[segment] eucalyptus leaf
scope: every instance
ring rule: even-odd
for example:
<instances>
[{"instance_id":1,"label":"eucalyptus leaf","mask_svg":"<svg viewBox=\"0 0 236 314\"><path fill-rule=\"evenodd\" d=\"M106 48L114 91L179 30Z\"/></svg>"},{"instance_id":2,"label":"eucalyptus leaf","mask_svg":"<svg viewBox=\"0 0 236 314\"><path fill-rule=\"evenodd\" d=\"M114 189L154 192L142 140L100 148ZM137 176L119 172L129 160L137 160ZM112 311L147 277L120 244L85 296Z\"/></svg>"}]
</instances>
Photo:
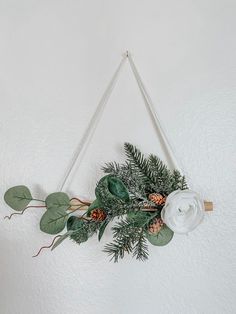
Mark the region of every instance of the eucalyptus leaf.
<instances>
[{"instance_id":1,"label":"eucalyptus leaf","mask_svg":"<svg viewBox=\"0 0 236 314\"><path fill-rule=\"evenodd\" d=\"M109 222L110 221L106 220L104 221L103 221L99 229L98 238L99 242L100 241L108 224Z\"/></svg>"},{"instance_id":2,"label":"eucalyptus leaf","mask_svg":"<svg viewBox=\"0 0 236 314\"><path fill-rule=\"evenodd\" d=\"M72 231L67 231L66 233L58 238L52 247L51 250L53 250L58 246L67 238L74 232Z\"/></svg>"},{"instance_id":3,"label":"eucalyptus leaf","mask_svg":"<svg viewBox=\"0 0 236 314\"><path fill-rule=\"evenodd\" d=\"M156 235L148 233L146 235L147 240L153 245L158 246L162 246L166 245L172 240L174 233L172 230L165 225L162 228Z\"/></svg>"},{"instance_id":4,"label":"eucalyptus leaf","mask_svg":"<svg viewBox=\"0 0 236 314\"><path fill-rule=\"evenodd\" d=\"M57 208L57 210L47 210L42 217L40 223L40 227L41 231L42 231L49 234L56 234L62 231L64 228L66 224L68 217L67 213L61 208Z\"/></svg>"},{"instance_id":5,"label":"eucalyptus leaf","mask_svg":"<svg viewBox=\"0 0 236 314\"><path fill-rule=\"evenodd\" d=\"M66 193L62 192L56 192L49 195L48 196L45 201L47 209L50 210L55 210L60 209L67 210L70 206L70 201L69 197Z\"/></svg>"},{"instance_id":6,"label":"eucalyptus leaf","mask_svg":"<svg viewBox=\"0 0 236 314\"><path fill-rule=\"evenodd\" d=\"M7 204L13 209L17 211L21 211L26 208L28 204L32 201L32 196L30 191L26 186L20 185L22 186L15 186L7 190L4 196L4 199Z\"/></svg>"}]
</instances>

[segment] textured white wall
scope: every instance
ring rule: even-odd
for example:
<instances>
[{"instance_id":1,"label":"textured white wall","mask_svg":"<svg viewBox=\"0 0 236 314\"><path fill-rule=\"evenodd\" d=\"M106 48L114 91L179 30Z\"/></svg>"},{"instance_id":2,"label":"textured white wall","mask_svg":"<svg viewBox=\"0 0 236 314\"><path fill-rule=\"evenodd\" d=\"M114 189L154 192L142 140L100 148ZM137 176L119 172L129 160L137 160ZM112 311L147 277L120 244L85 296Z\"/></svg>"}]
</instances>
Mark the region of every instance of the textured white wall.
<instances>
[{"instance_id":1,"label":"textured white wall","mask_svg":"<svg viewBox=\"0 0 236 314\"><path fill-rule=\"evenodd\" d=\"M38 225L42 210L30 210L23 216L14 217L10 222L2 219L11 211L1 200L0 241L0 314L144 314L148 313L175 314L236 314L235 291L235 195L236 169L235 165L236 113L235 23L236 5L235 0L193 0L97 1L59 0L55 1L11 0L0 0L0 151L1 199L5 190L13 185L24 184L31 187L35 196L44 197L57 189L92 113L125 49L130 49L141 73L169 138L189 178L193 188L215 203L215 211L207 215L203 224L188 236L176 236L168 246L162 248L150 247L150 260L143 264L127 258L118 264L109 263L106 255L102 251L103 245L112 238L109 229L100 244L94 238L80 247L67 240L53 253L45 252L37 259L30 258L41 245L49 243L51 237L40 232ZM99 167L105 161L123 158L121 148L125 140L131 141L146 152L161 153L128 65L126 65L83 164L74 177L67 193L91 197L96 181L101 174Z\"/></svg>"}]
</instances>

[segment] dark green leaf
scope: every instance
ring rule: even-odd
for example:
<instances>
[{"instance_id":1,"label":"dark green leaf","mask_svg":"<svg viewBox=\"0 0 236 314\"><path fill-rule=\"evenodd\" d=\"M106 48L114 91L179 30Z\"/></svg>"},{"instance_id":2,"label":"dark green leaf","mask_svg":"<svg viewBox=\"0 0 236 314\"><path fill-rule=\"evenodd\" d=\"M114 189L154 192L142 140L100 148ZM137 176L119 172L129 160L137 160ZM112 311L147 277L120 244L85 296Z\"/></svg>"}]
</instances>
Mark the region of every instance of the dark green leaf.
<instances>
[{"instance_id":1,"label":"dark green leaf","mask_svg":"<svg viewBox=\"0 0 236 314\"><path fill-rule=\"evenodd\" d=\"M88 240L88 236L87 223L88 222L84 221L78 217L74 216L71 216L68 220L67 225L67 229L68 231L72 231L72 234L70 235L71 239L78 243L86 242Z\"/></svg>"},{"instance_id":2,"label":"dark green leaf","mask_svg":"<svg viewBox=\"0 0 236 314\"><path fill-rule=\"evenodd\" d=\"M55 210L60 209L67 210L70 206L70 200L67 194L63 192L56 192L51 194L46 198L46 200L45 201L47 209L50 210Z\"/></svg>"},{"instance_id":3,"label":"dark green leaf","mask_svg":"<svg viewBox=\"0 0 236 314\"><path fill-rule=\"evenodd\" d=\"M108 224L109 222L110 221L106 220L104 221L103 221L99 229L98 238L99 242L100 241Z\"/></svg>"},{"instance_id":4,"label":"dark green leaf","mask_svg":"<svg viewBox=\"0 0 236 314\"><path fill-rule=\"evenodd\" d=\"M78 229L74 231L73 232L70 237L73 240L77 243L79 244L87 241L89 237L88 233L86 229L86 228L81 227L83 228Z\"/></svg>"},{"instance_id":5,"label":"dark green leaf","mask_svg":"<svg viewBox=\"0 0 236 314\"><path fill-rule=\"evenodd\" d=\"M7 190L4 196L4 199L7 204L13 209L17 211L21 211L26 208L26 207L30 202L32 199L32 197L29 189L25 186L16 186Z\"/></svg>"},{"instance_id":6,"label":"dark green leaf","mask_svg":"<svg viewBox=\"0 0 236 314\"><path fill-rule=\"evenodd\" d=\"M53 250L58 246L67 238L73 233L73 231L69 231L67 232L63 235L57 239L57 240L52 247L51 250Z\"/></svg>"},{"instance_id":7,"label":"dark green leaf","mask_svg":"<svg viewBox=\"0 0 236 314\"><path fill-rule=\"evenodd\" d=\"M128 201L129 199L129 195L127 190L125 186L120 179L112 175L109 175L104 177L99 181L97 186L95 192L97 199L101 205L101 207L106 209L107 208L112 207L115 203L120 204Z\"/></svg>"},{"instance_id":8,"label":"dark green leaf","mask_svg":"<svg viewBox=\"0 0 236 314\"><path fill-rule=\"evenodd\" d=\"M126 202L129 201L129 194L127 189L123 182L121 180L114 176L109 176L108 179L108 188L110 192L110 193Z\"/></svg>"},{"instance_id":9,"label":"dark green leaf","mask_svg":"<svg viewBox=\"0 0 236 314\"><path fill-rule=\"evenodd\" d=\"M153 245L158 246L162 246L166 245L172 240L174 233L172 230L165 225L164 225L158 234L154 235L155 234L146 233L146 237L149 242Z\"/></svg>"},{"instance_id":10,"label":"dark green leaf","mask_svg":"<svg viewBox=\"0 0 236 314\"><path fill-rule=\"evenodd\" d=\"M66 224L68 217L67 213L61 208L59 208L55 210L47 210L42 217L40 223L40 227L41 231L42 231L49 234L56 234L62 231L64 228Z\"/></svg>"},{"instance_id":11,"label":"dark green leaf","mask_svg":"<svg viewBox=\"0 0 236 314\"><path fill-rule=\"evenodd\" d=\"M68 219L67 224L67 229L68 231L72 230L76 230L82 227L83 227L85 222L81 219L75 216L72 216Z\"/></svg>"}]
</instances>

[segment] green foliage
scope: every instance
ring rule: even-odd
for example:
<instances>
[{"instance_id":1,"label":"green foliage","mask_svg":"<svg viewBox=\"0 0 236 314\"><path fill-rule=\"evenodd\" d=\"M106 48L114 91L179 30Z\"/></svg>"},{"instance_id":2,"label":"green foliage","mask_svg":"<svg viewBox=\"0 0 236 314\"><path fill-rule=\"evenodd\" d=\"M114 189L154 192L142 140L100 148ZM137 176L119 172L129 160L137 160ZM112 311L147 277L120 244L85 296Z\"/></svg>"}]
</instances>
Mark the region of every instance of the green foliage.
<instances>
[{"instance_id":1,"label":"green foliage","mask_svg":"<svg viewBox=\"0 0 236 314\"><path fill-rule=\"evenodd\" d=\"M114 176L107 176L108 189L112 195L117 196L115 197L119 198L125 202L128 202L129 200L129 194L127 189L123 182L121 180Z\"/></svg>"},{"instance_id":2,"label":"green foliage","mask_svg":"<svg viewBox=\"0 0 236 314\"><path fill-rule=\"evenodd\" d=\"M114 239L113 243L110 243L105 246L104 250L111 258L114 262L118 262L118 260L124 257L125 253L129 253L133 252L133 256L138 260L145 261L148 257L148 247L146 243L145 235L145 231L148 224L151 219L153 219L153 214L142 212L137 212L137 213L126 218L116 223L116 225L112 228L113 232L113 239Z\"/></svg>"},{"instance_id":3,"label":"green foliage","mask_svg":"<svg viewBox=\"0 0 236 314\"><path fill-rule=\"evenodd\" d=\"M60 207L55 210L47 210L43 215L40 221L40 227L41 231L42 231L49 234L56 234L60 232L64 229L65 226L68 218L68 214Z\"/></svg>"},{"instance_id":4,"label":"green foliage","mask_svg":"<svg viewBox=\"0 0 236 314\"><path fill-rule=\"evenodd\" d=\"M104 209L111 207L114 203L120 204L124 204L124 203L129 201L129 194L127 189L124 184L120 179L113 175L108 175L104 177L98 182L95 192L96 196L99 203Z\"/></svg>"},{"instance_id":5,"label":"green foliage","mask_svg":"<svg viewBox=\"0 0 236 314\"><path fill-rule=\"evenodd\" d=\"M76 243L80 244L87 241L89 237L88 232L86 227L87 227L85 222L83 222L82 226L78 229L73 232L70 236L70 238L76 242Z\"/></svg>"},{"instance_id":6,"label":"green foliage","mask_svg":"<svg viewBox=\"0 0 236 314\"><path fill-rule=\"evenodd\" d=\"M99 227L98 240L100 241L108 224L109 222L108 218L107 220L104 220L101 224L100 229Z\"/></svg>"},{"instance_id":7,"label":"green foliage","mask_svg":"<svg viewBox=\"0 0 236 314\"><path fill-rule=\"evenodd\" d=\"M67 225L67 230L69 231L73 231L70 236L71 239L78 243L86 242L88 239L88 232L86 227L87 222L82 220L81 218L75 216L71 216L68 220Z\"/></svg>"},{"instance_id":8,"label":"green foliage","mask_svg":"<svg viewBox=\"0 0 236 314\"><path fill-rule=\"evenodd\" d=\"M45 199L46 206L48 210L55 210L60 209L67 210L70 205L70 200L67 194L63 192L56 192L47 196L46 201Z\"/></svg>"},{"instance_id":9,"label":"green foliage","mask_svg":"<svg viewBox=\"0 0 236 314\"><path fill-rule=\"evenodd\" d=\"M125 152L127 157L127 161L123 164L119 164L115 162L111 163L107 163L103 168L104 172L110 174L116 175L117 177L121 179L128 189L133 198L143 200L147 200L147 196L151 193L162 193L166 195L170 194L173 191L179 189L186 189L187 185L184 177L177 170L171 171L168 168L158 157L152 154L149 157L145 158L143 154L135 147L129 143L125 143Z\"/></svg>"},{"instance_id":10,"label":"green foliage","mask_svg":"<svg viewBox=\"0 0 236 314\"><path fill-rule=\"evenodd\" d=\"M168 168L158 157L153 154L146 158L137 148L130 144L125 143L125 152L128 160L123 164L119 164L115 162L111 163L107 163L103 169L105 173L114 175L121 179L126 186L131 196L131 201L129 205L123 206L123 212L118 210L118 205L115 209L117 216L127 213L127 218L120 221L112 228L113 232L114 241L105 246L105 250L115 262L124 257L125 252L130 253L132 252L135 257L140 260L144 260L148 258L148 253L146 239L153 245L162 246L168 244L171 240L174 232L165 225L157 235L152 235L147 232L150 221L155 217L159 217L163 206L158 206L148 200L149 193L161 193L168 196L172 191L180 189L186 189L187 185L184 177L177 170L171 171ZM156 212L153 214L140 211L144 205L156 208Z\"/></svg>"},{"instance_id":11,"label":"green foliage","mask_svg":"<svg viewBox=\"0 0 236 314\"><path fill-rule=\"evenodd\" d=\"M4 196L4 199L7 204L13 209L17 211L21 211L25 209L28 204L32 201L32 196L30 191L26 186L20 185L22 186L15 186L7 190Z\"/></svg>"},{"instance_id":12,"label":"green foliage","mask_svg":"<svg viewBox=\"0 0 236 314\"><path fill-rule=\"evenodd\" d=\"M174 233L172 230L165 225L161 228L161 229L156 235L148 233L147 231L146 236L146 237L149 242L153 245L158 246L164 246L166 245L172 240Z\"/></svg>"},{"instance_id":13,"label":"green foliage","mask_svg":"<svg viewBox=\"0 0 236 314\"><path fill-rule=\"evenodd\" d=\"M70 231L72 230L73 231L78 229L82 227L83 227L84 223L84 221L80 218L76 216L70 216L70 217L67 222L67 230Z\"/></svg>"},{"instance_id":14,"label":"green foliage","mask_svg":"<svg viewBox=\"0 0 236 314\"><path fill-rule=\"evenodd\" d=\"M149 255L148 252L148 246L146 242L146 239L143 232L141 233L140 233L136 243L135 244L133 250L133 257L136 257L137 260L143 261L147 260Z\"/></svg>"},{"instance_id":15,"label":"green foliage","mask_svg":"<svg viewBox=\"0 0 236 314\"><path fill-rule=\"evenodd\" d=\"M40 222L40 229L49 234L56 234L60 232L67 226L67 232L58 238L51 249L54 249L68 237L79 244L88 240L88 238L98 232L98 240L100 241L109 222L116 218L120 219L115 224L112 229L113 235L113 242L106 245L104 251L116 262L124 257L125 253L130 254L138 260L145 261L148 257L148 250L147 239L152 245L161 246L168 244L171 240L174 232L164 225L158 234L150 234L148 231L150 224L154 218L159 218L163 205L157 205L149 200L150 193L160 193L165 196L169 195L172 191L180 189L188 189L187 184L185 179L178 170L170 171L164 163L156 156L152 154L146 157L134 146L126 142L124 148L127 159L125 163L121 164L114 162L107 163L103 169L106 174L98 183L95 190L96 198L94 202L90 205L86 213L80 217L73 216L69 217L68 210L70 206L70 201L69 197L66 193L60 192L52 193L46 198L45 203L47 210L43 215ZM6 203L15 210L24 212L24 210L33 199L28 188L24 186L18 186L10 188L5 194L4 197ZM106 213L106 217L104 221L96 221L90 218L91 211L97 208L102 208ZM154 212L148 212L150 206Z\"/></svg>"},{"instance_id":16,"label":"green foliage","mask_svg":"<svg viewBox=\"0 0 236 314\"><path fill-rule=\"evenodd\" d=\"M52 247L51 250L53 250L58 246L74 232L72 231L67 231L67 232L58 238Z\"/></svg>"},{"instance_id":17,"label":"green foliage","mask_svg":"<svg viewBox=\"0 0 236 314\"><path fill-rule=\"evenodd\" d=\"M42 231L49 234L56 234L62 231L65 227L68 217L68 213L67 215L66 211L70 205L70 200L67 194L66 194L62 192L56 192L47 196L45 202L47 209L47 210L42 217L40 221L40 227L41 231ZM61 242L58 240L56 243L60 244Z\"/></svg>"},{"instance_id":18,"label":"green foliage","mask_svg":"<svg viewBox=\"0 0 236 314\"><path fill-rule=\"evenodd\" d=\"M93 203L89 209L89 213L91 212L91 208L98 206L106 211L107 217L108 220L112 220L114 217L119 216L125 214L131 205L128 191L126 187L122 181L114 175L109 175L104 177L99 181L97 186L95 192L97 199L94 206Z\"/></svg>"},{"instance_id":19,"label":"green foliage","mask_svg":"<svg viewBox=\"0 0 236 314\"><path fill-rule=\"evenodd\" d=\"M91 237L94 233L96 233L99 228L101 224L100 222L92 221L87 221L75 216L71 216L68 220L67 225L67 230L69 231L73 231L70 237L73 240L77 243L79 244L83 242L86 242L90 236Z\"/></svg>"}]
</instances>

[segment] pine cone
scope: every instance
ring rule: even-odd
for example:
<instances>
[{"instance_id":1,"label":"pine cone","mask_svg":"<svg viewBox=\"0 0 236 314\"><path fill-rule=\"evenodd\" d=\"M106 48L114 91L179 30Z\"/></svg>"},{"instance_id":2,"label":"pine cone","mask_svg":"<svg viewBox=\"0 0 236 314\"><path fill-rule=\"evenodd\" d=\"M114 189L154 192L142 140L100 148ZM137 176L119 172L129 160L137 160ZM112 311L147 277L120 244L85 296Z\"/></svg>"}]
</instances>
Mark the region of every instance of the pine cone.
<instances>
[{"instance_id":1,"label":"pine cone","mask_svg":"<svg viewBox=\"0 0 236 314\"><path fill-rule=\"evenodd\" d=\"M155 234L159 233L164 224L161 218L155 218L149 226L148 231L150 232L148 233Z\"/></svg>"},{"instance_id":2,"label":"pine cone","mask_svg":"<svg viewBox=\"0 0 236 314\"><path fill-rule=\"evenodd\" d=\"M154 193L150 194L148 198L150 198L148 199L157 205L164 205L166 200L166 199L167 198L162 195L158 193Z\"/></svg>"},{"instance_id":3,"label":"pine cone","mask_svg":"<svg viewBox=\"0 0 236 314\"><path fill-rule=\"evenodd\" d=\"M106 214L104 210L99 208L95 209L91 212L91 213L90 217L94 220L97 221L101 221L105 220L106 216Z\"/></svg>"}]
</instances>

